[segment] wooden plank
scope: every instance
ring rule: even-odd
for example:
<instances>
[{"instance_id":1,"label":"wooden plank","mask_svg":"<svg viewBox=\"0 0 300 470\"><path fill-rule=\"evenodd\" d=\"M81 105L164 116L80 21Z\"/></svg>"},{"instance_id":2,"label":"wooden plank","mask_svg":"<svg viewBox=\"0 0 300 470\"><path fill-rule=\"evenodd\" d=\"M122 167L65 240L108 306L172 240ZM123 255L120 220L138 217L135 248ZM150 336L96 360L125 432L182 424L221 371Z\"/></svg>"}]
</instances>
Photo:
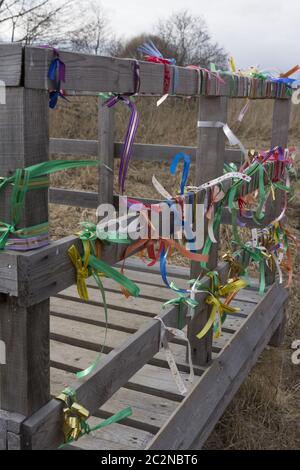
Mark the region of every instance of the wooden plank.
<instances>
[{"instance_id":1,"label":"wooden plank","mask_svg":"<svg viewBox=\"0 0 300 470\"><path fill-rule=\"evenodd\" d=\"M13 432L8 432L7 435L7 450L22 450L22 439L20 435L12 433Z\"/></svg>"},{"instance_id":2,"label":"wooden plank","mask_svg":"<svg viewBox=\"0 0 300 470\"><path fill-rule=\"evenodd\" d=\"M55 154L79 155L90 156L98 156L98 140L92 140L72 139L54 138L50 138L50 153Z\"/></svg>"},{"instance_id":3,"label":"wooden plank","mask_svg":"<svg viewBox=\"0 0 300 470\"><path fill-rule=\"evenodd\" d=\"M60 51L60 56L66 65L66 81L64 88L71 94L80 94L85 91L96 95L100 92L129 93L134 92L133 68L135 62L131 59L121 59L110 57L104 57L64 51ZM25 50L25 84L26 88L43 89L48 89L47 73L49 65L53 57L53 53L50 49L27 46ZM139 61L140 67L141 85L140 94L163 95L164 65ZM179 79L176 94L190 96L198 95L198 74L193 70L178 66ZM211 77L211 86L208 94L216 97L216 77ZM229 96L228 86L220 85L220 96ZM230 96L239 97L238 86ZM251 98L267 97L260 93ZM235 77L237 86L240 78Z\"/></svg>"},{"instance_id":4,"label":"wooden plank","mask_svg":"<svg viewBox=\"0 0 300 470\"><path fill-rule=\"evenodd\" d=\"M69 236L57 241L52 242L49 246L33 251L23 253L18 257L18 261L20 281L18 291L18 301L20 305L27 306L33 305L56 294L67 287L74 284L75 278L75 273L74 268L68 256L68 248L74 244L81 251L81 242L76 236ZM117 245L108 245L103 248L102 255L102 260L112 265L123 258L127 246Z\"/></svg>"},{"instance_id":5,"label":"wooden plank","mask_svg":"<svg viewBox=\"0 0 300 470\"><path fill-rule=\"evenodd\" d=\"M50 203L66 205L76 207L95 209L98 207L98 193L89 191L80 190L76 190L56 188L50 188L49 193Z\"/></svg>"},{"instance_id":6,"label":"wooden plank","mask_svg":"<svg viewBox=\"0 0 300 470\"><path fill-rule=\"evenodd\" d=\"M103 349L103 352L107 354L117 347L125 342L132 334L136 333L137 329L130 333L120 329L108 328L106 342L104 341L106 334L105 326L100 324L96 325L94 323L82 322L79 317L72 318L65 315L65 317L53 315L51 318L51 331L50 335L51 339L71 345L87 349L90 351L99 352ZM185 362L184 349L185 343L172 344L172 349L175 360L178 361L179 369L185 372L189 372L187 364ZM148 362L154 365L158 365L164 368L169 368L163 351L160 351L155 357ZM220 348L216 346L216 351L219 352ZM147 325L145 321L143 327Z\"/></svg>"},{"instance_id":7,"label":"wooden plank","mask_svg":"<svg viewBox=\"0 0 300 470\"><path fill-rule=\"evenodd\" d=\"M178 402L182 401L182 397L179 393L169 370L149 364L145 364L138 372L132 376L128 382L123 387L150 395ZM85 368L95 360L95 352L91 350L53 340L51 343L51 349L52 367L70 372L76 372ZM182 373L183 379L187 379L189 374ZM197 376L196 381L199 380Z\"/></svg>"},{"instance_id":8,"label":"wooden plank","mask_svg":"<svg viewBox=\"0 0 300 470\"><path fill-rule=\"evenodd\" d=\"M99 177L98 193L99 193L97 205L104 204L113 204L114 178L114 115L115 111L114 108L109 108L106 106L102 106L105 100L102 98L98 98L98 137L99 141L98 156L100 176Z\"/></svg>"},{"instance_id":9,"label":"wooden plank","mask_svg":"<svg viewBox=\"0 0 300 470\"><path fill-rule=\"evenodd\" d=\"M9 294L13 296L18 296L18 255L13 252L8 253L6 252L1 252L0 275L0 292L4 294Z\"/></svg>"},{"instance_id":10,"label":"wooden plank","mask_svg":"<svg viewBox=\"0 0 300 470\"><path fill-rule=\"evenodd\" d=\"M196 147L190 146L167 145L147 144L137 143L133 145L133 150L132 159L142 161L154 161L161 162L166 161L171 162L172 158L178 153L182 152L187 154L191 157L191 161L194 162L196 158ZM54 138L50 138L50 153L76 155L97 156L98 152L98 140L92 140L70 139ZM225 161L229 163L233 162L239 164L241 161L241 151L234 149L225 149ZM117 141L114 145L114 158L119 158L123 143Z\"/></svg>"},{"instance_id":11,"label":"wooden plank","mask_svg":"<svg viewBox=\"0 0 300 470\"><path fill-rule=\"evenodd\" d=\"M0 418L0 450L7 450L7 423L5 419Z\"/></svg>"},{"instance_id":12,"label":"wooden plank","mask_svg":"<svg viewBox=\"0 0 300 470\"><path fill-rule=\"evenodd\" d=\"M71 444L75 447L79 446L83 450L95 450L99 451L104 450L126 451L128 450L135 451L144 449L153 436L151 433L116 423L94 432L90 435L84 436L78 441ZM102 420L98 418L92 417L88 421L91 427L99 424Z\"/></svg>"},{"instance_id":13,"label":"wooden plank","mask_svg":"<svg viewBox=\"0 0 300 470\"><path fill-rule=\"evenodd\" d=\"M133 413L132 417L123 421L122 424L126 425L128 421L132 423L132 427L148 431L154 427L158 430L165 422L178 405L177 402L126 388L121 388L101 407L101 411L105 413L115 413L121 409L127 407L132 407ZM73 379L73 374L59 369L51 368L51 391L54 396L58 395ZM56 343L56 347L61 347L61 357L64 357L66 346ZM78 357L81 351L77 351L78 348L72 347L73 357ZM94 415L99 414L96 411Z\"/></svg>"},{"instance_id":14,"label":"wooden plank","mask_svg":"<svg viewBox=\"0 0 300 470\"><path fill-rule=\"evenodd\" d=\"M291 101L287 100L275 99L274 104L272 126L271 148L276 146L280 146L286 148L288 144L288 137L290 117L291 105ZM269 198L271 210L271 214L272 220L279 216L282 211L284 204L284 193L280 190L276 190L276 198L275 203ZM272 284L275 280L275 271L273 272L268 269L266 271L266 280L267 284Z\"/></svg>"},{"instance_id":15,"label":"wooden plank","mask_svg":"<svg viewBox=\"0 0 300 470\"><path fill-rule=\"evenodd\" d=\"M22 59L22 45L17 43L7 44L2 43L0 46L0 80L4 83L6 87L15 87L21 85Z\"/></svg>"},{"instance_id":16,"label":"wooden plank","mask_svg":"<svg viewBox=\"0 0 300 470\"><path fill-rule=\"evenodd\" d=\"M15 298L1 295L0 337L6 344L6 364L1 366L0 373L0 408L20 413L26 416L30 415L47 402L49 397L49 303L47 299L29 308L17 302ZM6 106L0 106L0 156L1 176L11 175L16 168L21 168L48 160L48 100L47 93L43 91L26 90L22 88L6 88ZM48 220L48 207L47 190L38 190L27 194L21 223L21 227L28 227ZM10 191L6 191L1 197L0 208L0 220L11 222L10 213ZM20 288L21 280L19 276L19 258L17 280ZM5 259L9 254L5 253Z\"/></svg>"},{"instance_id":17,"label":"wooden plank","mask_svg":"<svg viewBox=\"0 0 300 470\"><path fill-rule=\"evenodd\" d=\"M107 301L109 308L130 313L141 313L146 312L148 317L150 313L154 316L158 314L162 307L162 301L157 297L156 301L138 297L136 298L131 297L127 299L123 296L120 291L118 292L110 292L107 296ZM98 289L90 289L89 294L89 298L93 305L103 306L101 296ZM78 299L78 295L76 286L71 286L60 293L59 297L68 299L72 298Z\"/></svg>"},{"instance_id":18,"label":"wooden plank","mask_svg":"<svg viewBox=\"0 0 300 470\"><path fill-rule=\"evenodd\" d=\"M195 185L198 186L223 174L225 143L225 136L222 128L214 127L199 127L197 131L197 145L196 168ZM197 308L193 317L190 321L188 327L188 336L192 350L193 364L202 365L208 364L211 360L212 344L212 328L200 341L196 336L206 324L212 308L207 306ZM200 122L227 122L227 98L218 98L199 97L199 110L198 114ZM219 243L214 243L211 247L207 266L209 270L214 269L218 262L218 249ZM193 262L191 265L191 279L196 279L203 271L199 263ZM204 240L208 237L207 223L204 234ZM216 240L219 240L219 233L215 233Z\"/></svg>"},{"instance_id":19,"label":"wooden plank","mask_svg":"<svg viewBox=\"0 0 300 470\"><path fill-rule=\"evenodd\" d=\"M73 384L73 387L76 391L78 400L92 412L98 408L104 403L122 386L146 363L160 350L160 322L154 319L143 327L115 350L109 353L94 370L86 382ZM55 448L61 440L61 404L54 400L52 400L27 420L23 425L23 429L25 436L26 447L39 449L46 448ZM166 325L173 327L177 325L177 309L173 307L160 315ZM223 264L218 267L221 274L227 269L227 265ZM187 315L185 306L183 309L183 315ZM210 284L206 279L206 285Z\"/></svg>"},{"instance_id":20,"label":"wooden plank","mask_svg":"<svg viewBox=\"0 0 300 470\"><path fill-rule=\"evenodd\" d=\"M57 316L64 315L74 319L78 318L89 321L93 324L101 326L105 325L105 315L103 307L96 306L75 301L56 298L51 298L50 304L51 314ZM120 331L124 331L132 334L137 329L148 321L148 317L141 315L134 315L136 314L109 308L109 313L108 324L114 329L120 329Z\"/></svg>"},{"instance_id":21,"label":"wooden plank","mask_svg":"<svg viewBox=\"0 0 300 470\"><path fill-rule=\"evenodd\" d=\"M165 449L188 449L197 437L197 448L201 447L214 426L255 362L281 320L281 309L287 298L287 293L284 288L276 284L268 292L245 322L241 328L227 345L220 356L206 371L199 382L181 404L179 408L171 417L168 422L160 431L148 447L152 450ZM185 427L188 421L189 426ZM268 310L268 315L264 314Z\"/></svg>"}]
</instances>

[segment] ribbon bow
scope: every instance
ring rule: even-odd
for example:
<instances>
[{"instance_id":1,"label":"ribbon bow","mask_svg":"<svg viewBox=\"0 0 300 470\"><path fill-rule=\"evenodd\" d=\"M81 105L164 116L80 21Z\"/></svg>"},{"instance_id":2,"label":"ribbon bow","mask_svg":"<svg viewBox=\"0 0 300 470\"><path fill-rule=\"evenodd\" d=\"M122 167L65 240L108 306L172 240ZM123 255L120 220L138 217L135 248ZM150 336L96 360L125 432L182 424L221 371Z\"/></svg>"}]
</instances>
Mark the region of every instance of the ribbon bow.
<instances>
[{"instance_id":1,"label":"ribbon bow","mask_svg":"<svg viewBox=\"0 0 300 470\"><path fill-rule=\"evenodd\" d=\"M68 387L59 395L56 398L64 403L63 414L63 422L64 444L59 447L61 448L65 446L65 445L77 440L84 435L95 431L114 423L116 423L132 415L132 411L131 407L125 408L99 424L92 428L88 425L87 420L90 415L89 411L80 404L78 403L75 392L74 390Z\"/></svg>"},{"instance_id":2,"label":"ribbon bow","mask_svg":"<svg viewBox=\"0 0 300 470\"><path fill-rule=\"evenodd\" d=\"M228 252L226 252L222 257L223 261L228 263L230 265L229 269L228 278L232 280L238 280L238 279L240 275L245 273L245 270L242 265L238 262L236 258L232 253Z\"/></svg>"},{"instance_id":3,"label":"ribbon bow","mask_svg":"<svg viewBox=\"0 0 300 470\"><path fill-rule=\"evenodd\" d=\"M163 308L164 308L170 305L177 305L178 307L178 314L177 329L182 330L184 326L184 321L183 306L186 305L194 309L198 306L198 302L182 293L178 293L177 297L168 301L163 304ZM174 289L174 287L171 282L171 288Z\"/></svg>"},{"instance_id":4,"label":"ribbon bow","mask_svg":"<svg viewBox=\"0 0 300 470\"><path fill-rule=\"evenodd\" d=\"M229 305L239 290L245 288L248 284L243 280L238 280L230 281L224 286L220 286L217 272L211 272L206 275L211 278L211 286L210 290L197 283L202 291L206 291L209 295L206 299L206 303L212 306L211 314L204 328L196 335L198 339L202 339L208 332L213 325L215 339L221 335L221 329L222 325L226 319L228 313L235 313L239 311L239 308L232 307ZM192 280L194 281L189 281L193 284L198 281ZM224 302L219 299L225 298Z\"/></svg>"},{"instance_id":5,"label":"ribbon bow","mask_svg":"<svg viewBox=\"0 0 300 470\"><path fill-rule=\"evenodd\" d=\"M84 434L88 434L90 431L90 427L86 421L89 417L89 411L77 402L75 393L71 388L67 388L59 395L56 398L64 403L63 414L63 424L64 442L67 443L78 440L80 436Z\"/></svg>"}]
</instances>

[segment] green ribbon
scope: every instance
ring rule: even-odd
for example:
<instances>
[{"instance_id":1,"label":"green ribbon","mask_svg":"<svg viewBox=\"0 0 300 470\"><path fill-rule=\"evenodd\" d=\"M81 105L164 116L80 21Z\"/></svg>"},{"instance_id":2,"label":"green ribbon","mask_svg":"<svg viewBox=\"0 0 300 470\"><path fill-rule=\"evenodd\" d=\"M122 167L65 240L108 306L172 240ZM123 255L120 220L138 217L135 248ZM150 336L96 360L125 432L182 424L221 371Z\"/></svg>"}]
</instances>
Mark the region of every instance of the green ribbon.
<instances>
[{"instance_id":1,"label":"green ribbon","mask_svg":"<svg viewBox=\"0 0 300 470\"><path fill-rule=\"evenodd\" d=\"M13 189L10 202L10 213L11 223L0 221L0 250L5 248L9 235L13 232L15 236L25 238L29 236L28 233L32 236L39 232L43 225L43 233L47 232L48 227L47 223L37 225L27 228L17 229L17 226L20 222L23 212L27 191L33 189L40 189L48 187L49 181L45 177L58 171L75 168L90 166L97 166L99 162L90 160L78 160L76 161L62 160L56 161L49 161L30 166L24 169L17 169L13 175L9 177L1 177L0 182L0 191L5 189L9 185L13 185Z\"/></svg>"},{"instance_id":2,"label":"green ribbon","mask_svg":"<svg viewBox=\"0 0 300 470\"><path fill-rule=\"evenodd\" d=\"M185 325L184 318L183 306L186 305L191 308L195 308L199 305L197 301L192 299L184 294L180 293L178 293L178 297L175 298L168 301L163 304L163 308L164 308L171 305L177 305L178 307L177 327L180 331L181 330L183 329Z\"/></svg>"},{"instance_id":3,"label":"green ribbon","mask_svg":"<svg viewBox=\"0 0 300 470\"><path fill-rule=\"evenodd\" d=\"M124 287L133 297L138 297L140 293L139 287L132 281L124 275L103 261L96 258L95 253L96 252L95 245L95 241L97 238L95 231L95 225L88 222L82 222L81 224L84 228L83 232L80 235L80 239L82 240L85 254L85 258L89 243L94 254L90 254L88 258L88 264L89 274L93 275L94 280L95 280L101 294L104 309L106 326L104 342L100 352L94 362L85 369L77 373L76 376L79 380L90 374L96 367L99 363L101 359L106 342L108 319L108 310L104 287L99 273L103 273L107 277L113 280Z\"/></svg>"},{"instance_id":4,"label":"green ribbon","mask_svg":"<svg viewBox=\"0 0 300 470\"><path fill-rule=\"evenodd\" d=\"M133 412L131 407L127 407L122 410L114 414L100 423L93 427L90 427L88 423L84 419L80 419L80 434L78 439L85 435L87 435L100 429L112 424L120 422L122 420L132 416ZM70 387L68 387L62 392L70 398L70 403L77 403L76 394L74 390ZM75 439L70 438L67 442L60 445L58 449L61 449L75 441Z\"/></svg>"}]
</instances>

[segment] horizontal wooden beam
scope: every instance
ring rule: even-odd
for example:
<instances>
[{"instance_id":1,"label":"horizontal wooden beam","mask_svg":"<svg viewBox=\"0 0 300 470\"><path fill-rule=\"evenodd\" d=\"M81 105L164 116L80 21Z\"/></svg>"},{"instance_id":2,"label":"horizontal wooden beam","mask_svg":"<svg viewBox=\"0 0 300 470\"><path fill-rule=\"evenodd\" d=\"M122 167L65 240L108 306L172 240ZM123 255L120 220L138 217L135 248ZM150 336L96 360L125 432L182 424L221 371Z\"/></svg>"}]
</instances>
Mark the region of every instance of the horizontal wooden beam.
<instances>
[{"instance_id":1,"label":"horizontal wooden beam","mask_svg":"<svg viewBox=\"0 0 300 470\"><path fill-rule=\"evenodd\" d=\"M93 93L96 95L100 92L111 92L120 94L134 92L134 71L135 61L131 59L121 59L110 57L104 57L71 52L61 51L60 56L66 66L66 81L63 86L67 92L79 94L85 92ZM202 88L202 94L209 96L223 96L261 98L275 98L280 89L276 83L258 79L250 79L246 77L232 76L220 73L224 81L217 86L217 79L215 75L211 75L211 82L208 90L206 84ZM51 49L28 46L25 49L25 75L24 79L25 87L30 88L47 90L49 86L47 76L49 65L54 56ZM140 95L163 95L164 69L165 65L139 61L141 82ZM189 96L199 95L199 76L196 70L181 67L177 67L178 71L178 80L176 88L176 95Z\"/></svg>"},{"instance_id":2,"label":"horizontal wooden beam","mask_svg":"<svg viewBox=\"0 0 300 470\"><path fill-rule=\"evenodd\" d=\"M96 192L92 192L79 190L55 188L50 188L49 193L51 203L91 209L96 209L98 206L98 196ZM260 228L269 224L272 220L271 216L270 205L268 205L266 215L263 221L259 224L252 220L244 217L240 217L241 222L245 224L246 227L250 229L255 228ZM222 210L222 216L221 223L225 225L231 225L232 219L229 209L225 207ZM136 197L135 199L144 204L156 204L162 202L160 199L153 199ZM118 196L114 196L114 204L117 209L118 206Z\"/></svg>"},{"instance_id":3,"label":"horizontal wooden beam","mask_svg":"<svg viewBox=\"0 0 300 470\"><path fill-rule=\"evenodd\" d=\"M5 293L18 298L17 301L20 306L27 307L34 305L48 298L73 285L76 281L76 276L74 268L68 256L68 248L74 244L81 251L81 242L76 236L69 236L58 241L54 241L50 245L40 249L23 253L18 253L11 251L5 251L0 254L0 293ZM110 265L114 265L123 258L126 249L128 245L112 244L114 245L104 245L101 259Z\"/></svg>"},{"instance_id":4,"label":"horizontal wooden beam","mask_svg":"<svg viewBox=\"0 0 300 470\"><path fill-rule=\"evenodd\" d=\"M149 144L141 144L134 144L133 149L132 159L142 161L154 161L161 162L166 161L171 162L172 158L178 153L182 152L187 154L191 157L191 161L194 162L196 157L196 147L190 146L161 145ZM92 140L70 139L52 138L50 140L50 153L75 155L96 156L98 155L98 140ZM244 160L239 149L225 149L225 161L228 163L235 163L239 164ZM123 144L117 142L115 145L115 158L119 158Z\"/></svg>"},{"instance_id":5,"label":"horizontal wooden beam","mask_svg":"<svg viewBox=\"0 0 300 470\"><path fill-rule=\"evenodd\" d=\"M85 382L79 381L72 384L72 389L76 391L77 400L92 413L105 403L119 388L126 384L129 379L160 350L160 339L161 325L160 321L154 319L149 321L146 326L141 328L118 348L112 351L103 359ZM52 400L23 423L22 429L25 436L25 444L27 448L36 449L54 449L62 442L62 422L61 418L62 404L56 400ZM178 310L174 306L159 316L167 326L176 327ZM218 269L223 277L228 271L228 263L222 263ZM197 298L198 302L205 299L205 293L200 293ZM203 278L203 284L208 287L210 283L209 278ZM182 310L186 321L187 308L186 305Z\"/></svg>"},{"instance_id":6,"label":"horizontal wooden beam","mask_svg":"<svg viewBox=\"0 0 300 470\"><path fill-rule=\"evenodd\" d=\"M165 449L174 450L199 449L205 441L255 363L283 318L283 307L288 297L287 291L280 285L274 284L257 305L247 319L207 370L192 391L184 400L148 446L152 450L161 450Z\"/></svg>"}]
</instances>

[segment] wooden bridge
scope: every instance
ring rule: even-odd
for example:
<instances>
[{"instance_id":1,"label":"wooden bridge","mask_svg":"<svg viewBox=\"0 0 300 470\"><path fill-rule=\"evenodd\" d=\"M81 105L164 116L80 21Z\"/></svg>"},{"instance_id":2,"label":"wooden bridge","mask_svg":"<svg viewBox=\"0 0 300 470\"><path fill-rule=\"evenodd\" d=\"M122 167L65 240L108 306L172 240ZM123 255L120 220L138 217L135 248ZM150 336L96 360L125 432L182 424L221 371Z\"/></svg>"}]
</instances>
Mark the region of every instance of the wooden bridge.
<instances>
[{"instance_id":1,"label":"wooden bridge","mask_svg":"<svg viewBox=\"0 0 300 470\"><path fill-rule=\"evenodd\" d=\"M162 311L162 304L175 295L163 285L157 268L149 268L133 259L126 262L128 276L138 284L141 290L140 298L125 300L121 295L117 285L108 279L104 280L109 310L109 324L103 358L87 379L74 383L73 374L90 364L104 341L105 329L103 307L94 281L88 280L90 300L84 304L78 297L75 284L75 272L66 251L73 243L81 250L81 243L75 236L69 236L40 249L23 253L5 250L0 253L0 339L6 344L6 364L0 365L0 449L55 449L63 442L61 401L50 399L71 383L79 402L91 412L91 423L106 419L125 406L132 406L133 416L80 439L69 447L91 449L200 449L267 344L277 345L282 337L287 293L270 272L265 295L260 297L254 287L243 289L231 305L240 307L240 314L228 315L220 338L213 340L211 332L200 341L194 336L206 322L209 314L204 292L196 295L200 306L192 320L187 317L187 307L183 308L188 337L191 343L195 380L186 397L180 395L173 381L164 352L161 348L161 322L155 318L159 314L166 326L176 327L178 310L176 305ZM52 58L52 50L3 44L0 48L0 79L6 83L6 105L0 105L0 160L1 176L11 175L15 169L46 161L50 152L94 156L102 163L98 193L59 189L39 190L27 196L22 224L29 226L48 220L48 202L93 208L102 202L114 202L112 169L121 144L114 142L114 111L99 106L99 138L96 142L48 138L48 90L47 71ZM275 100L271 144L287 147L290 101L274 83L234 76L225 76L222 85L212 76L209 90L204 92L199 85L200 75L194 70L178 67L179 79L176 94L180 96L197 96L199 103L199 120L227 122L227 100L238 97ZM133 91L133 60L99 57L63 52L61 56L67 67L66 92L76 95L96 95L100 92L128 93ZM135 144L133 157L140 160L169 160L178 151L185 151L195 160L197 185L221 175L225 161L240 161L240 151L225 149L225 137L221 128L198 128L197 148ZM163 87L163 65L140 62L141 86L140 95L161 95ZM189 369L186 359L186 343L177 337L170 342L178 368L187 384ZM124 248L119 245L103 246L102 259L114 266L123 258ZM218 271L222 281L226 282L229 268L227 263L218 264L218 249L214 245L209 260L209 267ZM169 267L169 273L181 288L191 276L189 268ZM8 220L9 192L0 194L0 220ZM279 201L269 209L264 224L274 219L281 210ZM230 221L225 210L221 217L224 224ZM196 276L199 269L193 262L191 275ZM203 283L209 286L209 278L203 278Z\"/></svg>"}]
</instances>

